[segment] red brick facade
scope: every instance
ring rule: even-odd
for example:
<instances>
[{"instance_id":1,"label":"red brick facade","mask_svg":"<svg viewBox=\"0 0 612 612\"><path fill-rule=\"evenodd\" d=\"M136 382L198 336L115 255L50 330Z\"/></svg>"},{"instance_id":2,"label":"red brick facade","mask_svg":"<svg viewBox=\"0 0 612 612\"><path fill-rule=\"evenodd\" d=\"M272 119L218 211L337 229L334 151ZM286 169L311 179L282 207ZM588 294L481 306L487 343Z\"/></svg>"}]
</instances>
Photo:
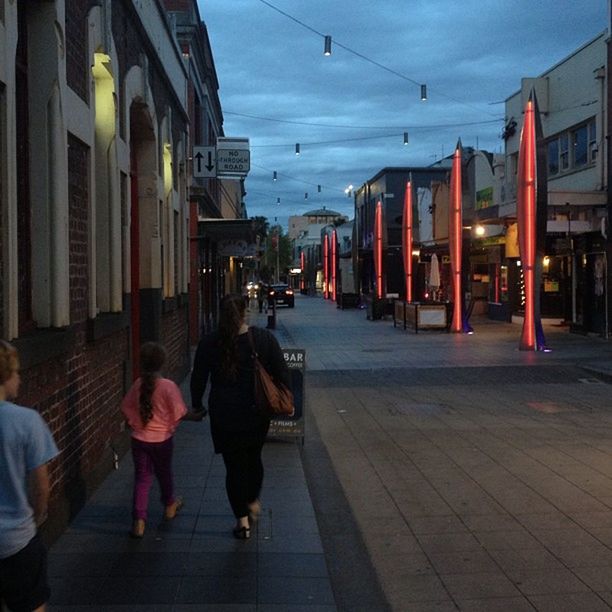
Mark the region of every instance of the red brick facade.
<instances>
[{"instance_id":1,"label":"red brick facade","mask_svg":"<svg viewBox=\"0 0 612 612\"><path fill-rule=\"evenodd\" d=\"M19 403L37 409L49 424L61 451L60 457L50 465L52 485L50 512L52 519L46 527L51 535L56 534L79 509L101 479L112 469L114 451L123 454L129 440L119 408L121 399L131 382L131 364L129 296L125 296L123 313L100 313L94 318L90 318L91 262L90 238L94 195L90 185L92 154L89 145L68 133L68 245L70 326L63 329L35 330L14 340L23 357L22 384ZM88 13L96 0L65 0L66 16L66 76L69 87L89 105L90 67L88 52ZM108 3L112 11L112 33L118 57L117 78L120 109L125 109L124 79L131 67L142 63L142 54L150 49L131 3L119 0ZM179 381L189 370L189 315L186 296L180 295L169 302L159 322L159 340L168 348L166 374ZM163 73L164 68L155 55L150 55L148 65L148 80L153 96L154 115L159 122L172 109L172 137L178 150L187 130L187 118ZM126 214L124 198L121 215ZM128 193L122 189L122 198Z\"/></svg>"}]
</instances>

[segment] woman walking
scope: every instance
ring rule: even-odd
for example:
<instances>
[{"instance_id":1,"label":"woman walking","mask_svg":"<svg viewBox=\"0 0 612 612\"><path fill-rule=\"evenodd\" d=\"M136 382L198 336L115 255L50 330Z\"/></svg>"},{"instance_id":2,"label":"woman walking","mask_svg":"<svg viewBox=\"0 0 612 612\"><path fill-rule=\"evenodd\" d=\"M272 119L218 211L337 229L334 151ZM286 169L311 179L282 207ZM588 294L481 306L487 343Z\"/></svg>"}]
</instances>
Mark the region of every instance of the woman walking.
<instances>
[{"instance_id":1,"label":"woman walking","mask_svg":"<svg viewBox=\"0 0 612 612\"><path fill-rule=\"evenodd\" d=\"M210 377L209 411L211 422L211 431L215 452L222 454L226 470L226 491L236 522L233 533L237 539L248 539L250 535L250 522L256 518L260 510L259 498L264 475L261 453L270 422L270 418L256 410L254 398L254 371L252 342L260 360L273 378L290 386L290 375L278 342L272 334L264 329L248 326L246 322L246 305L241 295L228 295L221 300L218 331L203 337L197 348L191 379L192 406L194 410L201 410L202 399Z\"/></svg>"},{"instance_id":2,"label":"woman walking","mask_svg":"<svg viewBox=\"0 0 612 612\"><path fill-rule=\"evenodd\" d=\"M175 496L172 470L173 436L180 420L202 420L204 413L192 413L188 412L179 389L173 381L162 377L161 371L166 359L166 351L162 345L152 342L142 344L140 355L141 369L141 377L136 380L122 402L121 409L132 432L131 442L134 467L133 506L133 525L130 535L135 538L142 538L144 534L148 507L148 497L154 474L157 478L161 489L161 500L165 507L164 515L167 520L173 519L183 504L183 499Z\"/></svg>"}]
</instances>

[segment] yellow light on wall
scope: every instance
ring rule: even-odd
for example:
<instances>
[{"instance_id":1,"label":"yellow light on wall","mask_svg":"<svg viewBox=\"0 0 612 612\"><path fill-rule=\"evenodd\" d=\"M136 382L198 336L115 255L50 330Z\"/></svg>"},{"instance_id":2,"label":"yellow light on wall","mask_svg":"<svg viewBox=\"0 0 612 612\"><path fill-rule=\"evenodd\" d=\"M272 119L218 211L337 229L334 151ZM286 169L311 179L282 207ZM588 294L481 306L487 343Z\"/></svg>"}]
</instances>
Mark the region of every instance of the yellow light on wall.
<instances>
[{"instance_id":1,"label":"yellow light on wall","mask_svg":"<svg viewBox=\"0 0 612 612\"><path fill-rule=\"evenodd\" d=\"M172 189L173 185L172 166L172 152L170 143L165 143L163 147L163 172L164 188L164 192L166 196L169 194Z\"/></svg>"}]
</instances>

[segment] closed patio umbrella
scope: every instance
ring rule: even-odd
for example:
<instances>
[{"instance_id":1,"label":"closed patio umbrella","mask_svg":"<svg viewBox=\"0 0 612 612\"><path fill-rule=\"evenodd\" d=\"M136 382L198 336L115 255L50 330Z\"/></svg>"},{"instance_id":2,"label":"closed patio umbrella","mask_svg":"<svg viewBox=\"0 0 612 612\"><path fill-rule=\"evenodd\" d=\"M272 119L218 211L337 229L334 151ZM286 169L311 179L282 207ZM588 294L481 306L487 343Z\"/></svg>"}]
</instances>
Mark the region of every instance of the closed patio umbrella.
<instances>
[{"instance_id":1,"label":"closed patio umbrella","mask_svg":"<svg viewBox=\"0 0 612 612\"><path fill-rule=\"evenodd\" d=\"M434 253L431 258L429 280L429 285L431 289L436 290L440 287L440 274L438 256Z\"/></svg>"}]
</instances>

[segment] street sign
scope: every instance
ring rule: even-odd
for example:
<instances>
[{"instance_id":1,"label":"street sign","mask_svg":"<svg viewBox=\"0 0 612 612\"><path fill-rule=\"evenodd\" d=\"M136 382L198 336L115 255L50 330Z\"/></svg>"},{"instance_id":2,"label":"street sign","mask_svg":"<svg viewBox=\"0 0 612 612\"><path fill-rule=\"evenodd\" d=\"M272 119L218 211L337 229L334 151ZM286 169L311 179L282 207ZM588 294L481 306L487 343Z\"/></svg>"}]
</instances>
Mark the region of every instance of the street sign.
<instances>
[{"instance_id":1,"label":"street sign","mask_svg":"<svg viewBox=\"0 0 612 612\"><path fill-rule=\"evenodd\" d=\"M194 178L215 178L217 174L216 150L214 146L193 146L193 168L192 172Z\"/></svg>"},{"instance_id":2,"label":"street sign","mask_svg":"<svg viewBox=\"0 0 612 612\"><path fill-rule=\"evenodd\" d=\"M242 178L246 176L250 169L250 159L249 140L245 138L218 137L217 142L217 174L221 177L233 177Z\"/></svg>"}]
</instances>

